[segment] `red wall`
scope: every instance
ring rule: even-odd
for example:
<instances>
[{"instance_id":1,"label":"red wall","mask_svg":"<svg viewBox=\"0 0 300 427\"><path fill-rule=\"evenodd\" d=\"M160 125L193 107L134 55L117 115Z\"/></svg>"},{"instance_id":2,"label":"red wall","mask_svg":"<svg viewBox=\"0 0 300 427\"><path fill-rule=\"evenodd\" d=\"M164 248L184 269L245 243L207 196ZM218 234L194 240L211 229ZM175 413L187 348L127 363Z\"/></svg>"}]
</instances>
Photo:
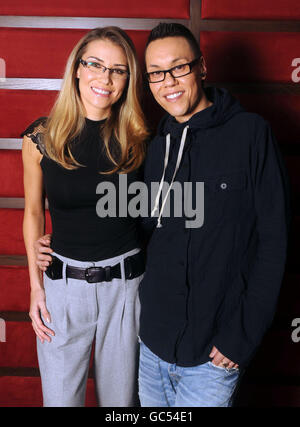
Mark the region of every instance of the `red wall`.
<instances>
[{"instance_id":1,"label":"red wall","mask_svg":"<svg viewBox=\"0 0 300 427\"><path fill-rule=\"evenodd\" d=\"M300 85L300 24L300 0L202 0L200 19L197 13L196 1L192 0L194 9L190 17L190 0L130 0L90 1L60 0L45 2L38 0L11 0L0 4L0 16L16 16L118 18L138 18L146 24L145 19L188 19L196 29L208 69L208 83L228 87L248 110L261 114L270 122L278 140L288 168L291 183L293 216L288 263L274 323L243 379L237 406L300 406L300 368L297 362L300 358L300 345L291 340L291 321L299 316L299 287L300 275L298 257L298 248L300 237ZM0 318L8 319L7 343L0 343L0 406L41 406L41 395L34 344L34 336L26 315L29 302L29 282L26 267L21 265L25 250L22 235L22 209L11 209L3 203L0 207ZM6 78L58 79L62 77L67 56L74 45L89 29L0 28L0 57L6 61ZM57 91L9 89L3 86L0 90L0 138L19 138L20 133L37 117L47 115L57 95ZM21 151L0 149L0 198L23 197ZM134 41L142 64L143 51L149 30L132 30L129 19L126 23L127 31ZM160 115L149 96L145 105L146 111L155 126ZM96 405L91 378L88 387L87 405ZM50 220L47 213L47 230L50 231Z\"/></svg>"}]
</instances>

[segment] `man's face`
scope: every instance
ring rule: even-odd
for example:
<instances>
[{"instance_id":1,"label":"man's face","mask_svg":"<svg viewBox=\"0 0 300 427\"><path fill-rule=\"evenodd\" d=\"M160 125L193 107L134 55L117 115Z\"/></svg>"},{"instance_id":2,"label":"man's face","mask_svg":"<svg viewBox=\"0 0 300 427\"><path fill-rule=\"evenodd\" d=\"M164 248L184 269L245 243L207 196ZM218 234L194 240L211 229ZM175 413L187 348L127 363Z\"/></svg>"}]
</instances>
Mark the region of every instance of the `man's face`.
<instances>
[{"instance_id":1,"label":"man's face","mask_svg":"<svg viewBox=\"0 0 300 427\"><path fill-rule=\"evenodd\" d=\"M184 122L197 112L201 110L200 104L204 94L202 87L202 82L201 73L207 71L204 62L200 61L192 68L191 73L182 77L174 78L167 72L164 81L156 83L149 83L150 88L153 95L157 102L171 115L175 117L178 122ZM154 41L149 44L146 51L146 62L147 72L150 72L169 69L181 64L189 63L195 59L195 55L186 39L182 37L167 37L169 38L159 39Z\"/></svg>"}]
</instances>

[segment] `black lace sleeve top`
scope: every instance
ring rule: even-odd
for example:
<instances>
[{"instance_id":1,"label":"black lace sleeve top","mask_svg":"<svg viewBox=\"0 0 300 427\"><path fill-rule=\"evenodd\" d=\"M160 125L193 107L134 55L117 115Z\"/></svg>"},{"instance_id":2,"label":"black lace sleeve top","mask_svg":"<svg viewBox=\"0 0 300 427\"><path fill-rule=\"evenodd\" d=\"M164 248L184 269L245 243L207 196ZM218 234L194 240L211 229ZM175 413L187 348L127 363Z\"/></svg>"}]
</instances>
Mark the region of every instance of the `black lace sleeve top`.
<instances>
[{"instance_id":1,"label":"black lace sleeve top","mask_svg":"<svg viewBox=\"0 0 300 427\"><path fill-rule=\"evenodd\" d=\"M51 246L54 251L64 256L81 261L98 261L119 255L140 246L136 220L128 215L124 216L119 216L119 204L120 198L124 197L123 190L119 192L119 174L115 173L107 175L98 173L111 169L112 165L105 154L104 143L100 135L100 129L104 121L94 121L86 118L85 126L81 134L72 143L71 148L73 156L82 166L74 170L65 169L47 156L43 140L43 134L46 117L41 117L31 124L20 136L26 135L34 142L43 156L40 163L42 169L45 188L48 201L52 224L52 242ZM105 181L112 183L115 189L116 203L115 216L103 217L98 216L96 208L98 200L104 195L96 194L96 188L98 184ZM139 170L127 174L128 187L133 182L141 179ZM126 197L128 204L133 196Z\"/></svg>"}]
</instances>

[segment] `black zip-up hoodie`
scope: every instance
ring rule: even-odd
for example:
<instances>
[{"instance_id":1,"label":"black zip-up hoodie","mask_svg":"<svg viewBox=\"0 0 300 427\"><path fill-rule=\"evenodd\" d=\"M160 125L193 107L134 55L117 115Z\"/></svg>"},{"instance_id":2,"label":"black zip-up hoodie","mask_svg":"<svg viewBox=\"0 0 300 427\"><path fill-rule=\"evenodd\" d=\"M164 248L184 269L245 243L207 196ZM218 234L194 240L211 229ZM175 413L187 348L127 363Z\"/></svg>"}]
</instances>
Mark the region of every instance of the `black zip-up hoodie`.
<instances>
[{"instance_id":1,"label":"black zip-up hoodie","mask_svg":"<svg viewBox=\"0 0 300 427\"><path fill-rule=\"evenodd\" d=\"M283 162L269 125L258 115L246 112L234 98L224 89L208 88L206 92L208 98L213 102L212 106L196 114L187 122L180 124L172 116L166 116L161 122L158 134L150 144L145 164L145 179L150 195L151 182L171 181L178 161L179 165L175 178L175 182L204 182L204 221L202 227L186 228L186 217L175 217L171 202L169 217L161 215L162 199L154 217L145 221L145 228L153 231L148 245L146 271L140 287L141 310L140 327L140 338L156 354L165 361L183 366L194 366L208 361L213 345L228 358L242 366L247 365L261 341L273 318L285 266L289 215L288 188L286 172ZM170 137L169 157L166 154L166 144ZM185 142L183 131L187 125Z\"/></svg>"}]
</instances>

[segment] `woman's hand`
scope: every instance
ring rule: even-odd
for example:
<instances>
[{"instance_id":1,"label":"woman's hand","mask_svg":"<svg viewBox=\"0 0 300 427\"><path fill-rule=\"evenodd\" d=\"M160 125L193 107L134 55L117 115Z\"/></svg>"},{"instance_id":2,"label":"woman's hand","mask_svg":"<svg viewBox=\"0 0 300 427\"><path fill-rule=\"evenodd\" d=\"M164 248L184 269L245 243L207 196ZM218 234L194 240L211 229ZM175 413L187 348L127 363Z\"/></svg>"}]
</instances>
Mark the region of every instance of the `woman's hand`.
<instances>
[{"instance_id":1,"label":"woman's hand","mask_svg":"<svg viewBox=\"0 0 300 427\"><path fill-rule=\"evenodd\" d=\"M40 288L41 289L31 290L31 299L30 310L29 315L32 321L32 325L35 332L37 336L43 344L45 340L51 343L51 338L48 336L50 335L54 336L56 334L52 330L46 327L43 322L41 317L42 315L47 323L51 323L51 318L46 306L46 298L44 289Z\"/></svg>"},{"instance_id":2,"label":"woman's hand","mask_svg":"<svg viewBox=\"0 0 300 427\"><path fill-rule=\"evenodd\" d=\"M40 269L40 270L45 271L46 271L48 266L51 264L52 260L51 253L54 251L50 248L51 240L51 234L48 234L41 237L34 243L34 247L36 258L36 263Z\"/></svg>"}]
</instances>

